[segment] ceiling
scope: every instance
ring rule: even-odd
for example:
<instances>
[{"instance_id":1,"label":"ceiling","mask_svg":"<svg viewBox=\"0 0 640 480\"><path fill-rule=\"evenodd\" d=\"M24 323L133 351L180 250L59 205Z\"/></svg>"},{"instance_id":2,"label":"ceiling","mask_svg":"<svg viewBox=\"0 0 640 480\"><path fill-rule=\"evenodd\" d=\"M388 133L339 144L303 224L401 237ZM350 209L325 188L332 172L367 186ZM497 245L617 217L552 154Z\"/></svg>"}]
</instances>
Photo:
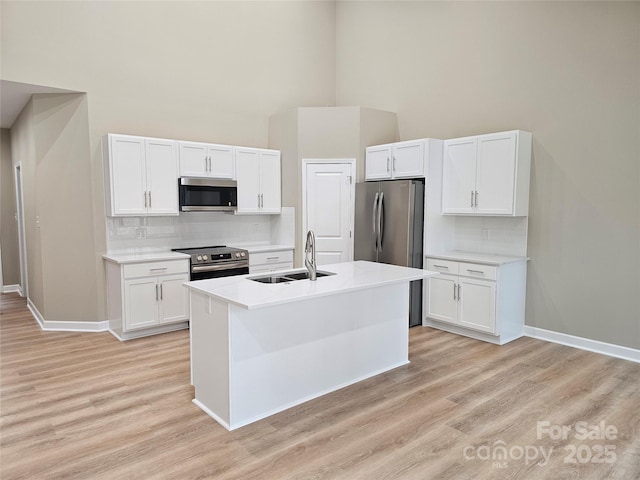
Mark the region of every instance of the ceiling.
<instances>
[{"instance_id":1,"label":"ceiling","mask_svg":"<svg viewBox=\"0 0 640 480\"><path fill-rule=\"evenodd\" d=\"M11 127L33 94L48 93L79 93L69 90L30 84L0 80L0 128L11 128Z\"/></svg>"}]
</instances>

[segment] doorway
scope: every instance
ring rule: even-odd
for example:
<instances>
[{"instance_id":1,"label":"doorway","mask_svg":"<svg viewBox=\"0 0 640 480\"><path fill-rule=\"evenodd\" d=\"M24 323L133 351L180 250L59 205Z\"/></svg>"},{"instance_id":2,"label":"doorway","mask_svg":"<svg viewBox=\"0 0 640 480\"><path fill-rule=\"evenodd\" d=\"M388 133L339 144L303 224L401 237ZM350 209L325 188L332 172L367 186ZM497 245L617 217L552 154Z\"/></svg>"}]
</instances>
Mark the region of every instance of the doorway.
<instances>
[{"instance_id":1,"label":"doorway","mask_svg":"<svg viewBox=\"0 0 640 480\"><path fill-rule=\"evenodd\" d=\"M23 195L23 189L21 169L21 165L16 165L15 170L15 183L16 201L17 213L18 235L19 262L20 268L20 295L28 298L28 285L27 272L26 249L26 242L25 229Z\"/></svg>"},{"instance_id":2,"label":"doorway","mask_svg":"<svg viewBox=\"0 0 640 480\"><path fill-rule=\"evenodd\" d=\"M353 242L355 199L355 159L303 159L302 217L302 234L303 244L308 230L313 230L316 238L316 253L317 265L353 261Z\"/></svg>"}]
</instances>

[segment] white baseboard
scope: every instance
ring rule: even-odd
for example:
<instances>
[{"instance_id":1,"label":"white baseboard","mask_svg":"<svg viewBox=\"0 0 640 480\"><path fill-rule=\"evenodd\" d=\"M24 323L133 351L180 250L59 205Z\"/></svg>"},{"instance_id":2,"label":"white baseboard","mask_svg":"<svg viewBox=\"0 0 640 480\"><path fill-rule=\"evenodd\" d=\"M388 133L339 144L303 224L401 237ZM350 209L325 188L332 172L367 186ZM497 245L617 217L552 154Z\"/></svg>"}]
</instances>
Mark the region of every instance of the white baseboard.
<instances>
[{"instance_id":1,"label":"white baseboard","mask_svg":"<svg viewBox=\"0 0 640 480\"><path fill-rule=\"evenodd\" d=\"M524 335L530 337L581 349L631 361L633 362L640 363L640 350L598 341L543 329L535 327L524 326Z\"/></svg>"},{"instance_id":2,"label":"white baseboard","mask_svg":"<svg viewBox=\"0 0 640 480\"><path fill-rule=\"evenodd\" d=\"M79 332L104 332L108 331L109 323L108 321L96 322L81 322L55 321L45 320L42 315L30 299L27 299L27 306L40 327L44 331L56 331Z\"/></svg>"},{"instance_id":3,"label":"white baseboard","mask_svg":"<svg viewBox=\"0 0 640 480\"><path fill-rule=\"evenodd\" d=\"M1 288L2 293L13 293L15 292L22 296L22 290L20 285L18 284L15 284L11 285L6 285L2 286L2 290Z\"/></svg>"}]
</instances>

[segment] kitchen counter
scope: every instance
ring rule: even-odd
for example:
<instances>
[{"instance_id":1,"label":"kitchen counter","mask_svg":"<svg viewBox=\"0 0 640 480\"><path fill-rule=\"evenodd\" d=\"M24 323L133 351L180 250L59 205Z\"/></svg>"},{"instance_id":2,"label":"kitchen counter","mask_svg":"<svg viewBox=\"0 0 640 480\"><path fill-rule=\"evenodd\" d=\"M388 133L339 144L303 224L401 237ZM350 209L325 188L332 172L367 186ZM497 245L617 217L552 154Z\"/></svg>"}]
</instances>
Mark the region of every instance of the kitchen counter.
<instances>
[{"instance_id":1,"label":"kitchen counter","mask_svg":"<svg viewBox=\"0 0 640 480\"><path fill-rule=\"evenodd\" d=\"M249 253L249 254L253 253L272 252L279 251L294 250L294 246L289 245L273 244L267 244L259 245L251 244L249 245L245 244L233 244L232 247L246 249Z\"/></svg>"},{"instance_id":2,"label":"kitchen counter","mask_svg":"<svg viewBox=\"0 0 640 480\"><path fill-rule=\"evenodd\" d=\"M489 265L497 266L510 263L529 261L530 257L510 256L459 251L446 251L448 252L432 253L425 254L425 257L456 261L466 262Z\"/></svg>"},{"instance_id":3,"label":"kitchen counter","mask_svg":"<svg viewBox=\"0 0 640 480\"><path fill-rule=\"evenodd\" d=\"M276 284L264 284L250 280L251 277L259 277L265 274L254 274L196 281L185 284L188 288L204 293L219 300L239 306L246 309L255 309L358 290L422 279L439 273L430 271L415 269L373 262L357 261L321 266L318 270L335 273L336 275L320 277L314 282L302 280ZM303 267L291 271L300 272L307 271Z\"/></svg>"},{"instance_id":4,"label":"kitchen counter","mask_svg":"<svg viewBox=\"0 0 640 480\"><path fill-rule=\"evenodd\" d=\"M105 254L101 257L106 261L117 264L124 264L143 263L147 262L186 259L189 259L189 255L181 253L169 251L161 251L159 252L129 253L121 254Z\"/></svg>"},{"instance_id":5,"label":"kitchen counter","mask_svg":"<svg viewBox=\"0 0 640 480\"><path fill-rule=\"evenodd\" d=\"M191 322L190 326L192 382L195 393L194 404L230 431L327 393L408 363L409 283L438 273L429 271L360 261L322 266L319 270L333 272L337 275L280 284L263 284L247 279L253 275L187 282L190 300Z\"/></svg>"}]
</instances>

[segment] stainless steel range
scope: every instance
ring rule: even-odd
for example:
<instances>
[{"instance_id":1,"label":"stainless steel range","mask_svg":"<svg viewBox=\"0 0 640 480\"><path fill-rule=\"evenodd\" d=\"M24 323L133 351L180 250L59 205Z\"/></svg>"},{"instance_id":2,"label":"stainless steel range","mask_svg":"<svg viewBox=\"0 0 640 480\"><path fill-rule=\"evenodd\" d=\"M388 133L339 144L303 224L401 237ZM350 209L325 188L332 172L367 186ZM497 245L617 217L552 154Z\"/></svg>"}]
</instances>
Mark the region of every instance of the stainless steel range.
<instances>
[{"instance_id":1,"label":"stainless steel range","mask_svg":"<svg viewBox=\"0 0 640 480\"><path fill-rule=\"evenodd\" d=\"M197 280L247 274L249 273L249 255L247 250L224 246L213 246L209 247L185 248L171 249L174 251L190 255L190 280Z\"/></svg>"}]
</instances>

